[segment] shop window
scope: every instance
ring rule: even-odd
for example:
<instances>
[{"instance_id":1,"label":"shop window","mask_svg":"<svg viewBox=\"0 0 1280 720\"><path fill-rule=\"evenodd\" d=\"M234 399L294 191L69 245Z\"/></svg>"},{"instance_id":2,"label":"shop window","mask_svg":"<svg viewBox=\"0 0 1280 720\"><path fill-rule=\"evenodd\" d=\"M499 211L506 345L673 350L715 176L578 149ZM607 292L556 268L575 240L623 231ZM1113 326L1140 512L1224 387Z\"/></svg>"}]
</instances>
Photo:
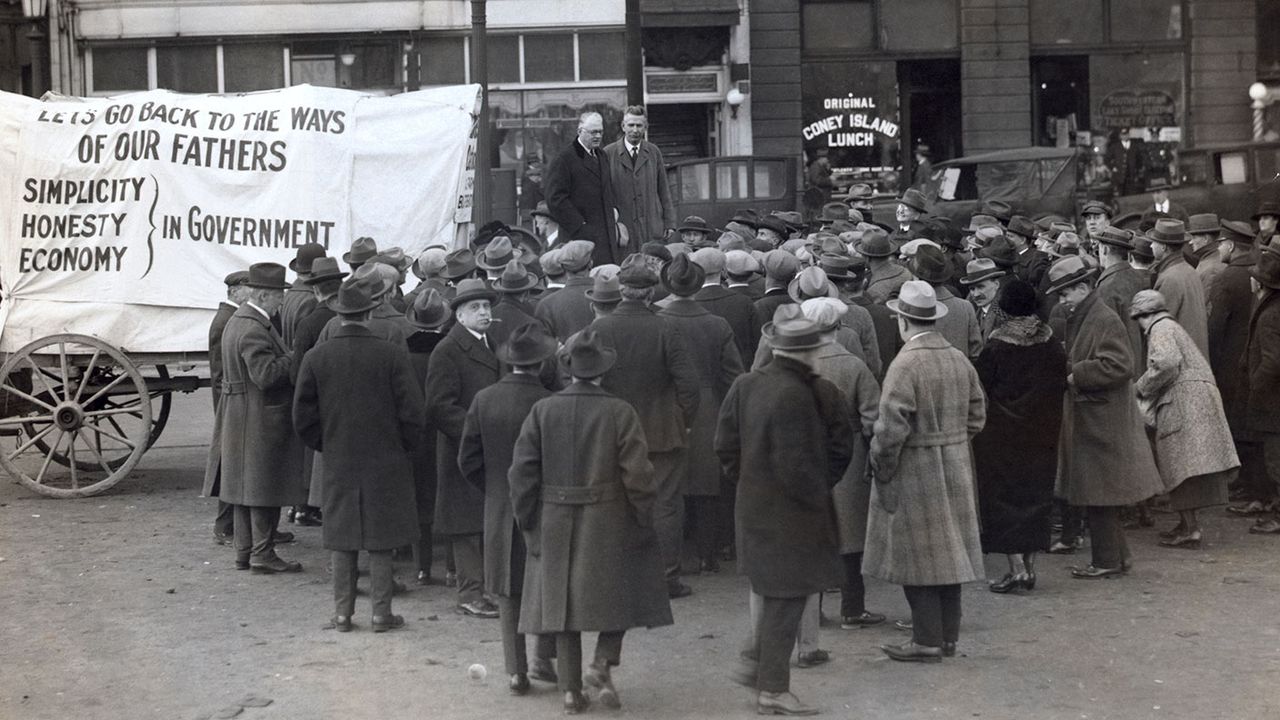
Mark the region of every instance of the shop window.
<instances>
[{"instance_id":1,"label":"shop window","mask_svg":"<svg viewBox=\"0 0 1280 720\"><path fill-rule=\"evenodd\" d=\"M1182 9L1180 0L1110 0L1111 41L1116 42L1149 42L1155 40L1177 40L1182 38Z\"/></svg>"},{"instance_id":2,"label":"shop window","mask_svg":"<svg viewBox=\"0 0 1280 720\"><path fill-rule=\"evenodd\" d=\"M1051 45L1081 43L1088 44L1098 44L1104 42L1104 3L1097 0L1030 0L1029 10L1031 43L1037 45Z\"/></svg>"},{"instance_id":3,"label":"shop window","mask_svg":"<svg viewBox=\"0 0 1280 720\"><path fill-rule=\"evenodd\" d=\"M572 34L529 34L524 36L524 82L533 82L574 81L574 39ZM584 64L589 64L593 59L584 55Z\"/></svg>"},{"instance_id":4,"label":"shop window","mask_svg":"<svg viewBox=\"0 0 1280 720\"><path fill-rule=\"evenodd\" d=\"M392 42L352 46L350 50L355 56L355 61L350 67L350 87L358 89L383 88L399 85L398 78L400 72L402 60L398 42Z\"/></svg>"},{"instance_id":5,"label":"shop window","mask_svg":"<svg viewBox=\"0 0 1280 720\"><path fill-rule=\"evenodd\" d=\"M680 175L680 193L682 201L707 201L711 199L710 184L710 165L705 162L691 165L682 166L679 171Z\"/></svg>"},{"instance_id":6,"label":"shop window","mask_svg":"<svg viewBox=\"0 0 1280 720\"><path fill-rule=\"evenodd\" d=\"M247 92L279 88L284 85L284 73L282 47L278 44L268 43L256 43L252 44L229 44L223 46L224 92Z\"/></svg>"},{"instance_id":7,"label":"shop window","mask_svg":"<svg viewBox=\"0 0 1280 720\"><path fill-rule=\"evenodd\" d=\"M157 87L187 93L214 93L218 91L217 78L217 53L215 45L194 45L158 47L156 53L156 65Z\"/></svg>"},{"instance_id":8,"label":"shop window","mask_svg":"<svg viewBox=\"0 0 1280 720\"><path fill-rule=\"evenodd\" d=\"M730 163L719 163L715 165L716 179L716 200L742 200L749 199L747 163L743 162L734 162Z\"/></svg>"},{"instance_id":9,"label":"shop window","mask_svg":"<svg viewBox=\"0 0 1280 720\"><path fill-rule=\"evenodd\" d=\"M519 35L495 35L486 37L487 61L488 59L487 71L489 83L516 83L521 82L519 62ZM473 82L475 69L472 68Z\"/></svg>"},{"instance_id":10,"label":"shop window","mask_svg":"<svg viewBox=\"0 0 1280 720\"><path fill-rule=\"evenodd\" d=\"M880 3L880 23L885 50L932 50L953 49L957 47L957 3L953 0L894 0Z\"/></svg>"},{"instance_id":11,"label":"shop window","mask_svg":"<svg viewBox=\"0 0 1280 720\"><path fill-rule=\"evenodd\" d=\"M337 64L338 43L331 41L299 41L292 44L291 55L290 80L293 85L307 84L323 87L338 87Z\"/></svg>"},{"instance_id":12,"label":"shop window","mask_svg":"<svg viewBox=\"0 0 1280 720\"><path fill-rule=\"evenodd\" d=\"M802 48L807 51L855 49L870 49L875 47L875 14L872 0L806 0L802 6Z\"/></svg>"},{"instance_id":13,"label":"shop window","mask_svg":"<svg viewBox=\"0 0 1280 720\"><path fill-rule=\"evenodd\" d=\"M625 78L625 38L623 33L580 33L578 37L580 62L579 73L579 80L609 80Z\"/></svg>"},{"instance_id":14,"label":"shop window","mask_svg":"<svg viewBox=\"0 0 1280 720\"><path fill-rule=\"evenodd\" d=\"M92 49L93 67L93 92L103 92L141 90L148 90L148 47L96 47Z\"/></svg>"},{"instance_id":15,"label":"shop window","mask_svg":"<svg viewBox=\"0 0 1280 720\"><path fill-rule=\"evenodd\" d=\"M785 196L787 181L786 163L782 161L774 161L756 160L754 164L753 175L754 182L753 193L755 200L780 199Z\"/></svg>"},{"instance_id":16,"label":"shop window","mask_svg":"<svg viewBox=\"0 0 1280 720\"><path fill-rule=\"evenodd\" d=\"M1216 181L1222 185L1242 184L1248 182L1247 159L1247 153L1243 151L1219 153L1215 159Z\"/></svg>"},{"instance_id":17,"label":"shop window","mask_svg":"<svg viewBox=\"0 0 1280 720\"><path fill-rule=\"evenodd\" d=\"M465 83L465 43L463 37L440 37L426 39L420 45L421 71L421 84L425 86L459 84Z\"/></svg>"}]
</instances>

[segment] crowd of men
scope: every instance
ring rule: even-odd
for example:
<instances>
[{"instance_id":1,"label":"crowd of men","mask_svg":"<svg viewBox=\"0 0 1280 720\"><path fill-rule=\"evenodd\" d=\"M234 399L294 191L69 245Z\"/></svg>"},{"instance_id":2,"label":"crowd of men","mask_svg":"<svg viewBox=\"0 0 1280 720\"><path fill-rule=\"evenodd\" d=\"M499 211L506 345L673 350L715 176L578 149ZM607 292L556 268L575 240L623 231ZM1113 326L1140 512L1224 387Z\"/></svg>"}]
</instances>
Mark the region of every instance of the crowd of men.
<instances>
[{"instance_id":1,"label":"crowd of men","mask_svg":"<svg viewBox=\"0 0 1280 720\"><path fill-rule=\"evenodd\" d=\"M288 268L264 262L226 277L227 297L209 332L215 424L204 493L220 500L214 536L235 549L235 567L258 573L300 572L275 549L293 538L278 527L284 507L298 526L318 526L332 562L335 631L352 631L359 551L369 554L373 632L395 630L393 556L412 555L419 584L438 583L433 538L446 541L444 583L456 587L458 612L500 620L511 693L526 694L531 680L558 683L569 714L598 703L621 706L613 678L627 629L672 624L671 601L695 592L686 579L732 560L749 581L749 631L731 678L756 690L761 714L814 714L789 688L792 651L803 668L830 660L817 645L820 595L839 586L841 626L851 628L885 622L864 606L863 573L903 586L912 611L910 642L881 648L895 661L938 662L957 653L963 583L984 579L983 552L1008 554L1011 572L989 586L994 593L1034 589L1036 551L1075 553L1088 527L1093 558L1074 578L1121 577L1133 568L1121 510L1141 524L1152 497L1168 495L1181 517L1160 544L1193 549L1202 541L1195 510L1225 503L1228 483L1239 502L1230 511L1259 516L1252 532L1279 534L1280 414L1270 402L1280 390L1280 246L1271 244L1280 207L1267 203L1251 223L1196 213L1183 222L1154 207L1141 232L1113 228L1106 204L1085 204L1080 227L1070 217L1027 218L995 203L962 225L931 215L924 195L906 190L889 227L876 224L857 189L807 222L797 213L740 211L723 231L694 216L675 223L657 148L643 140L643 108L631 108L623 120L624 139L602 149L600 116L583 115L577 140L551 165L534 231L489 222L465 248L429 247L415 258L362 237L339 260L317 245L302 246ZM580 633L600 633L584 671ZM1056 541L1049 538L1051 514L1062 524Z\"/></svg>"}]
</instances>

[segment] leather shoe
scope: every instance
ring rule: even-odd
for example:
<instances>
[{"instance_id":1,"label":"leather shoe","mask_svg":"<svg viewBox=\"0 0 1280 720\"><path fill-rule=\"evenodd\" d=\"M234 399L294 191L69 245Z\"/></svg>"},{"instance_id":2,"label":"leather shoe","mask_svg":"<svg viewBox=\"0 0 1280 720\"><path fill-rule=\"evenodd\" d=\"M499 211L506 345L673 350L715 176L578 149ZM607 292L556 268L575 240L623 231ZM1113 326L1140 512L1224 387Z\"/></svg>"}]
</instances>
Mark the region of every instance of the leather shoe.
<instances>
[{"instance_id":1,"label":"leather shoe","mask_svg":"<svg viewBox=\"0 0 1280 720\"><path fill-rule=\"evenodd\" d=\"M248 557L237 557L235 561L235 570L250 570L250 562Z\"/></svg>"},{"instance_id":2,"label":"leather shoe","mask_svg":"<svg viewBox=\"0 0 1280 720\"><path fill-rule=\"evenodd\" d=\"M509 683L509 693L515 696L521 696L526 695L529 691L531 686L527 675L518 673L511 676Z\"/></svg>"},{"instance_id":3,"label":"leather shoe","mask_svg":"<svg viewBox=\"0 0 1280 720\"><path fill-rule=\"evenodd\" d=\"M393 614L388 616L373 616L371 624L374 633L379 633L386 632L386 631L403 627L405 623L403 616Z\"/></svg>"},{"instance_id":4,"label":"leather shoe","mask_svg":"<svg viewBox=\"0 0 1280 720\"><path fill-rule=\"evenodd\" d=\"M302 566L299 562L293 561L288 561L276 556L259 562L250 562L250 567L252 572L262 574L289 573L302 572Z\"/></svg>"},{"instance_id":5,"label":"leather shoe","mask_svg":"<svg viewBox=\"0 0 1280 720\"><path fill-rule=\"evenodd\" d=\"M989 586L989 590L994 593L1001 594L1006 594L1019 589L1030 589L1028 585L1028 579L1026 575L1016 575L1009 573L1004 576L1001 580L992 582Z\"/></svg>"},{"instance_id":6,"label":"leather shoe","mask_svg":"<svg viewBox=\"0 0 1280 720\"><path fill-rule=\"evenodd\" d=\"M287 544L295 542L295 536L292 532L284 531L277 531L279 530L273 532L272 540L276 544Z\"/></svg>"},{"instance_id":7,"label":"leather shoe","mask_svg":"<svg viewBox=\"0 0 1280 720\"><path fill-rule=\"evenodd\" d=\"M1202 538L1200 530L1189 532L1184 532L1168 539L1160 540L1158 544L1165 547L1188 549L1195 549L1200 547Z\"/></svg>"},{"instance_id":8,"label":"leather shoe","mask_svg":"<svg viewBox=\"0 0 1280 720\"><path fill-rule=\"evenodd\" d=\"M528 676L530 679L553 684L558 683L558 676L551 661L547 659L535 658L532 662L529 669Z\"/></svg>"},{"instance_id":9,"label":"leather shoe","mask_svg":"<svg viewBox=\"0 0 1280 720\"><path fill-rule=\"evenodd\" d=\"M604 706L615 710L621 708L620 698L612 682L610 669L608 665L601 666L594 662L587 669L583 676L584 683L598 690L599 700Z\"/></svg>"},{"instance_id":10,"label":"leather shoe","mask_svg":"<svg viewBox=\"0 0 1280 720\"><path fill-rule=\"evenodd\" d=\"M1229 513L1240 516L1248 516L1264 514L1268 511L1268 505L1262 501L1254 500L1241 504L1228 506L1225 510Z\"/></svg>"},{"instance_id":11,"label":"leather shoe","mask_svg":"<svg viewBox=\"0 0 1280 720\"><path fill-rule=\"evenodd\" d=\"M797 665L800 669L805 669L824 664L830 661L830 655L827 650L820 649L816 649L808 652L802 652L798 654Z\"/></svg>"},{"instance_id":12,"label":"leather shoe","mask_svg":"<svg viewBox=\"0 0 1280 720\"><path fill-rule=\"evenodd\" d=\"M474 617L483 618L497 618L499 614L497 608L483 599L481 600L465 603L461 603L456 607L460 613Z\"/></svg>"},{"instance_id":13,"label":"leather shoe","mask_svg":"<svg viewBox=\"0 0 1280 720\"><path fill-rule=\"evenodd\" d=\"M1280 534L1280 520L1273 518L1268 518L1257 522L1249 529L1249 533L1254 534Z\"/></svg>"},{"instance_id":14,"label":"leather shoe","mask_svg":"<svg viewBox=\"0 0 1280 720\"><path fill-rule=\"evenodd\" d=\"M232 544L233 540L233 534L226 534L215 531L214 534L214 538L215 544L222 546L227 546Z\"/></svg>"},{"instance_id":15,"label":"leather shoe","mask_svg":"<svg viewBox=\"0 0 1280 720\"><path fill-rule=\"evenodd\" d=\"M675 599L690 596L693 592L691 587L677 580L670 580L668 583L668 591L669 599Z\"/></svg>"},{"instance_id":16,"label":"leather shoe","mask_svg":"<svg viewBox=\"0 0 1280 720\"><path fill-rule=\"evenodd\" d=\"M898 620L894 622L894 626L897 630L909 632L913 630L913 620Z\"/></svg>"},{"instance_id":17,"label":"leather shoe","mask_svg":"<svg viewBox=\"0 0 1280 720\"><path fill-rule=\"evenodd\" d=\"M294 523L301 526L308 527L320 527L323 523L318 513L306 512L300 512L295 516Z\"/></svg>"},{"instance_id":18,"label":"leather shoe","mask_svg":"<svg viewBox=\"0 0 1280 720\"><path fill-rule=\"evenodd\" d=\"M867 627L882 624L886 619L886 615L864 611L861 615L851 616L843 616L841 619L841 629L855 629L863 627Z\"/></svg>"},{"instance_id":19,"label":"leather shoe","mask_svg":"<svg viewBox=\"0 0 1280 720\"><path fill-rule=\"evenodd\" d=\"M757 713L761 715L807 716L818 714L819 710L802 702L791 692L776 693L761 691L757 699Z\"/></svg>"},{"instance_id":20,"label":"leather shoe","mask_svg":"<svg viewBox=\"0 0 1280 720\"><path fill-rule=\"evenodd\" d=\"M576 715L582 713L588 708L590 703L587 697L580 691L567 691L564 696L564 713L567 715Z\"/></svg>"},{"instance_id":21,"label":"leather shoe","mask_svg":"<svg viewBox=\"0 0 1280 720\"><path fill-rule=\"evenodd\" d=\"M344 616L334 615L324 629L332 629L344 633L352 631L353 625L350 616Z\"/></svg>"},{"instance_id":22,"label":"leather shoe","mask_svg":"<svg viewBox=\"0 0 1280 720\"><path fill-rule=\"evenodd\" d=\"M1052 554L1074 554L1076 550L1082 547L1083 543L1082 538L1077 538L1068 544L1060 540L1054 542L1047 551Z\"/></svg>"},{"instance_id":23,"label":"leather shoe","mask_svg":"<svg viewBox=\"0 0 1280 720\"><path fill-rule=\"evenodd\" d=\"M944 641L942 652L943 657L951 658L956 656L957 650L957 642Z\"/></svg>"},{"instance_id":24,"label":"leather shoe","mask_svg":"<svg viewBox=\"0 0 1280 720\"><path fill-rule=\"evenodd\" d=\"M1071 571L1073 577L1079 579L1093 579L1116 576L1122 575L1125 571L1123 567L1111 568L1100 568L1091 564L1085 568L1073 568Z\"/></svg>"},{"instance_id":25,"label":"leather shoe","mask_svg":"<svg viewBox=\"0 0 1280 720\"><path fill-rule=\"evenodd\" d=\"M912 641L899 645L882 645L881 649L887 656L896 661L936 663L941 661L943 654L942 648L919 645Z\"/></svg>"}]
</instances>

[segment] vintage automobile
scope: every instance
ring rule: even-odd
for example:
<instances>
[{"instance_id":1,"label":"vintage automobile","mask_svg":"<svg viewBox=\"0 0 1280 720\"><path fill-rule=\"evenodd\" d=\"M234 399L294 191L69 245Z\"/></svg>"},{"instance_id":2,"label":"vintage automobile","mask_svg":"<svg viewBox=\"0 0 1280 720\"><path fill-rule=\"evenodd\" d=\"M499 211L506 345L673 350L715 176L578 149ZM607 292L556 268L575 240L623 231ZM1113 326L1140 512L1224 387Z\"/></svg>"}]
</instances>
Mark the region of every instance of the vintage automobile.
<instances>
[{"instance_id":1,"label":"vintage automobile","mask_svg":"<svg viewBox=\"0 0 1280 720\"><path fill-rule=\"evenodd\" d=\"M1177 177L1169 194L1171 201L1181 205L1190 213L1214 212L1225 218L1248 220L1256 210L1259 200L1280 200L1280 142L1253 142L1249 143L1210 145L1180 151L1177 160ZM1140 214L1146 210L1151 201L1147 194L1117 198L1117 216Z\"/></svg>"},{"instance_id":2,"label":"vintage automobile","mask_svg":"<svg viewBox=\"0 0 1280 720\"><path fill-rule=\"evenodd\" d=\"M797 209L797 167L795 158L783 157L726 156L722 157L684 160L669 164L667 171L672 199L676 207L677 221L692 215L701 216L714 227L722 227L740 210L752 208L763 215L775 210L788 211Z\"/></svg>"}]
</instances>

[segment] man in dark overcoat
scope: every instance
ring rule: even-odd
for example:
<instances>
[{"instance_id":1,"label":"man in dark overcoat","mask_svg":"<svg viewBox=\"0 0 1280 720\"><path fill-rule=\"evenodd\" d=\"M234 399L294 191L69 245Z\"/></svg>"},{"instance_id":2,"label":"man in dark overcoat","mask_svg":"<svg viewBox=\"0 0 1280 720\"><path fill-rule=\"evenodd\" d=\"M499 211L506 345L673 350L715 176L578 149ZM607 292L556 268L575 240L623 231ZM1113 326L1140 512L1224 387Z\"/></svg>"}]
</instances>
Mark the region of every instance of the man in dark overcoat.
<instances>
[{"instance_id":1,"label":"man in dark overcoat","mask_svg":"<svg viewBox=\"0 0 1280 720\"><path fill-rule=\"evenodd\" d=\"M211 447L204 485L207 492L216 477L220 483L218 497L234 507L234 541L237 569L251 569L257 573L299 572L301 564L280 558L275 551L275 530L282 506L304 503L305 491L302 475L302 443L294 432L291 411L293 392L290 355L270 319L278 313L286 287L284 266L272 263L252 264L245 282L250 294L227 322L222 339L222 385L215 426L218 444Z\"/></svg>"},{"instance_id":2,"label":"man in dark overcoat","mask_svg":"<svg viewBox=\"0 0 1280 720\"><path fill-rule=\"evenodd\" d=\"M489 341L495 349L501 347L505 343L509 336L521 327L537 321L526 301L531 291L538 283L538 276L527 270L520 260L514 259L506 264L497 280L492 282L491 287L498 294L498 298L491 308L493 321L487 334Z\"/></svg>"},{"instance_id":3,"label":"man in dark overcoat","mask_svg":"<svg viewBox=\"0 0 1280 720\"><path fill-rule=\"evenodd\" d=\"M1169 219L1158 219L1146 237L1151 240L1156 262L1152 269L1156 276L1153 288L1164 296L1169 314L1190 336L1205 358L1209 355L1207 318L1208 308L1204 286L1194 269L1188 264L1182 251L1183 246L1187 242L1183 220Z\"/></svg>"},{"instance_id":4,"label":"man in dark overcoat","mask_svg":"<svg viewBox=\"0 0 1280 720\"><path fill-rule=\"evenodd\" d=\"M317 301L311 287L307 282L312 274L312 265L315 260L326 255L324 246L317 243L306 243L298 248L294 259L289 262L289 269L296 273L296 279L286 291L280 312L280 332L287 348L293 348L296 329L301 320L317 307Z\"/></svg>"},{"instance_id":5,"label":"man in dark overcoat","mask_svg":"<svg viewBox=\"0 0 1280 720\"><path fill-rule=\"evenodd\" d=\"M792 253L777 248L766 253L762 262L765 274L765 290L763 296L753 303L751 341L758 345L763 326L772 320L773 314L778 306L795 302L788 293L788 287L800 270L799 260Z\"/></svg>"},{"instance_id":6,"label":"man in dark overcoat","mask_svg":"<svg viewBox=\"0 0 1280 720\"><path fill-rule=\"evenodd\" d=\"M583 686L581 632L599 632L594 658L584 680L598 690L600 703L612 708L621 707L610 669L619 664L623 636L629 628L667 626L673 622L665 589L658 540L653 530L655 492L642 423L633 406L604 390L599 379L620 357L590 326L577 335L568 348L567 363L575 382L559 393L536 403L523 425L514 450L509 479L514 517L523 534L528 552L519 631L529 634L555 633L559 687L565 694L565 712L576 715L587 707Z\"/></svg>"},{"instance_id":7,"label":"man in dark overcoat","mask_svg":"<svg viewBox=\"0 0 1280 720\"><path fill-rule=\"evenodd\" d=\"M532 673L527 659L525 637L518 632L526 559L525 543L514 521L508 477L514 447L525 419L536 402L553 394L538 380L542 363L555 355L559 343L538 322L532 322L516 329L496 352L498 356L512 371L496 383L478 392L466 415L458 462L463 475L485 494L484 527L484 583L486 592L497 598L501 623L505 671L510 678L509 689L514 695L525 695L530 689L529 677L555 683L556 676L550 662L555 655L554 635L537 635Z\"/></svg>"},{"instance_id":8,"label":"man in dark overcoat","mask_svg":"<svg viewBox=\"0 0 1280 720\"><path fill-rule=\"evenodd\" d=\"M666 242L677 226L675 211L667 181L666 166L660 148L645 139L648 122L644 106L636 105L625 108L622 123L623 137L603 149L611 170L611 179L622 222L628 227L631 240L638 247L648 242Z\"/></svg>"},{"instance_id":9,"label":"man in dark overcoat","mask_svg":"<svg viewBox=\"0 0 1280 720\"><path fill-rule=\"evenodd\" d=\"M631 403L640 417L653 470L653 483L657 496L654 502L654 526L657 531L671 597L690 595L691 589L679 580L684 508L681 470L687 443L687 429L692 426L699 405L699 380L682 335L655 312L649 304L659 277L643 256L633 255L624 262L618 276L623 298L612 314L597 319L590 325L605 343L617 351L620 360L602 378L604 390Z\"/></svg>"},{"instance_id":10,"label":"man in dark overcoat","mask_svg":"<svg viewBox=\"0 0 1280 720\"><path fill-rule=\"evenodd\" d=\"M208 337L211 394L216 416L221 394L222 360L221 350L223 333L227 323L247 296L248 288L243 284L248 278L248 271L235 271L224 278L227 298L220 302L209 330ZM232 541L233 525L233 507L219 500L214 526L214 539L218 545L227 545ZM219 472L215 470L215 477L208 495L217 496L220 487ZM211 441L211 446L218 447L220 440L215 434Z\"/></svg>"},{"instance_id":11,"label":"man in dark overcoat","mask_svg":"<svg viewBox=\"0 0 1280 720\"><path fill-rule=\"evenodd\" d=\"M332 551L332 575L336 609L331 625L341 633L351 630L356 591L358 552L363 550L369 553L373 631L381 632L403 626L404 618L392 613L393 575L391 550L415 542L418 530L413 503L414 484L409 452L414 445L425 440L425 406L415 384L406 346L377 337L364 325L378 301L367 292L368 285L354 279L343 284L332 307L343 322L332 338L309 351L300 368L294 397L293 418L299 435L309 447L323 452L323 546Z\"/></svg>"},{"instance_id":12,"label":"man in dark overcoat","mask_svg":"<svg viewBox=\"0 0 1280 720\"><path fill-rule=\"evenodd\" d=\"M618 246L617 212L609 162L601 147L603 136L603 119L598 112L587 112L580 116L576 139L552 160L544 181L544 190L550 212L566 237L590 241L594 244L593 257L595 266L619 262L632 250Z\"/></svg>"},{"instance_id":13,"label":"man in dark overcoat","mask_svg":"<svg viewBox=\"0 0 1280 720\"><path fill-rule=\"evenodd\" d=\"M692 499L695 544L702 572L718 572L717 543L727 516L732 512L730 488L722 488L720 465L714 451L714 439L716 420L720 405L734 379L743 372L743 364L732 329L724 318L711 313L695 299L703 285L705 274L700 266L682 254L665 263L660 273L663 285L671 292L672 300L658 313L684 336L690 358L697 370L700 383L698 409L689 435L682 484L684 494Z\"/></svg>"},{"instance_id":14,"label":"man in dark overcoat","mask_svg":"<svg viewBox=\"0 0 1280 720\"><path fill-rule=\"evenodd\" d=\"M726 261L725 253L717 248L703 248L694 252L689 258L702 269L706 277L702 286L692 298L709 312L726 320L733 331L740 358L751 358L755 356L757 341L752 332L752 323L754 303L749 297L724 287L721 283Z\"/></svg>"},{"instance_id":15,"label":"man in dark overcoat","mask_svg":"<svg viewBox=\"0 0 1280 720\"><path fill-rule=\"evenodd\" d=\"M437 489L436 439L428 429L427 438L413 446L411 461L413 469L419 538L413 549L418 585L432 585L434 517ZM411 329L407 342L410 360L419 395L425 397L426 382L431 354L444 338L453 314L443 294L432 287L416 296L406 311L406 318Z\"/></svg>"},{"instance_id":16,"label":"man in dark overcoat","mask_svg":"<svg viewBox=\"0 0 1280 720\"><path fill-rule=\"evenodd\" d=\"M756 707L761 714L807 715L817 711L791 694L789 662L807 597L840 583L842 576L832 492L851 460L853 431L841 392L830 382L816 375L812 366L816 352L823 344L821 328L802 314L799 305L781 306L763 332L773 351L774 361L735 380L719 412L715 446L728 482L736 488L736 518L739 567L748 575L752 591L763 598L760 622L752 628L734 680L759 691Z\"/></svg>"},{"instance_id":17,"label":"man in dark overcoat","mask_svg":"<svg viewBox=\"0 0 1280 720\"><path fill-rule=\"evenodd\" d=\"M593 244L584 240L573 240L556 251L559 255L559 263L564 270L564 287L545 293L540 300L534 314L536 318L543 321L561 343L566 342L570 336L587 326L594 318L590 300L584 295L592 286L592 279L589 274L592 264Z\"/></svg>"},{"instance_id":18,"label":"man in dark overcoat","mask_svg":"<svg viewBox=\"0 0 1280 720\"><path fill-rule=\"evenodd\" d=\"M1101 268L1096 287L1099 300L1113 310L1125 325L1134 362L1134 380L1145 371L1145 364L1140 361L1144 356L1141 326L1129 316L1129 308L1134 294L1151 287L1151 278L1149 274L1133 268L1128 261L1128 254L1134 248L1126 232L1114 227L1108 227L1095 234L1094 238L1098 245Z\"/></svg>"},{"instance_id":19,"label":"man in dark overcoat","mask_svg":"<svg viewBox=\"0 0 1280 720\"><path fill-rule=\"evenodd\" d=\"M1255 302L1249 321L1249 332L1244 363L1248 382L1245 426L1261 446L1261 459L1272 486L1280 486L1280 413L1275 400L1280 396L1280 250L1269 243L1260 250L1256 266L1251 270L1255 291ZM1250 530L1253 534L1280 535L1280 512L1273 512L1270 516L1261 518Z\"/></svg>"},{"instance_id":20,"label":"man in dark overcoat","mask_svg":"<svg viewBox=\"0 0 1280 720\"><path fill-rule=\"evenodd\" d=\"M436 532L450 537L457 567L459 612L476 617L497 618L499 609L483 595L483 569L484 493L465 479L458 465L458 453L467 411L478 392L499 380L500 364L486 336L492 321L490 305L497 295L482 280L473 278L459 282L452 304L456 324L430 355L426 386L426 397L429 423L438 431L437 460L437 491L434 528Z\"/></svg>"}]
</instances>

